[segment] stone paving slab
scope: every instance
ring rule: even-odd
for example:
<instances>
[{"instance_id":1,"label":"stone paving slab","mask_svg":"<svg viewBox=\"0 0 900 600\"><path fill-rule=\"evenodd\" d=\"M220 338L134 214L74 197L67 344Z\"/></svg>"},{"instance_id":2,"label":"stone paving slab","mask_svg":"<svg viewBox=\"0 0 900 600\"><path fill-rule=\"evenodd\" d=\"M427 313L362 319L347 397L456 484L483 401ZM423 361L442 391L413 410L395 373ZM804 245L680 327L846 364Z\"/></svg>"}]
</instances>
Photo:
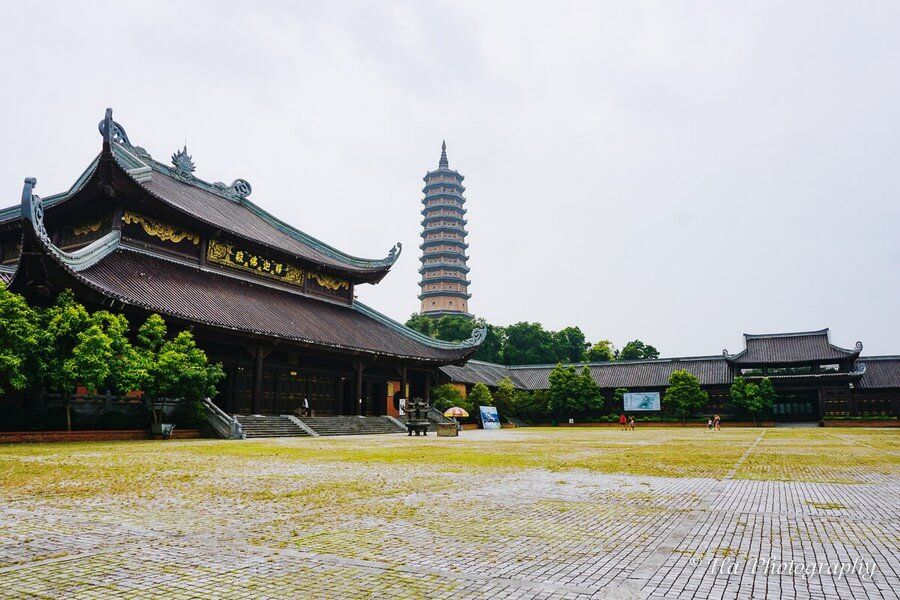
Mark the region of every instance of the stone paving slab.
<instances>
[{"instance_id":1,"label":"stone paving slab","mask_svg":"<svg viewBox=\"0 0 900 600\"><path fill-rule=\"evenodd\" d=\"M900 485L894 451L858 438L836 441L889 459L872 478L850 466L829 480L851 473L856 484L827 481L764 481L741 478L761 452L770 453L783 444L783 435L771 446L768 435L734 438L739 448L725 478L662 477L572 469L522 468L460 468L372 461L299 460L290 450L305 451L307 442L250 442L254 458L197 458L189 442L172 443L164 466L172 483L164 492L154 487L155 475L103 489L83 485L70 495L54 483L52 494L21 493L21 487L0 486L0 598L560 598L578 600L612 598L898 598L900 584ZM58 461L93 459L117 472L129 461L159 460L140 445L129 459L114 453L123 446L111 445L54 458ZM0 447L0 467L50 461L18 448L5 457ZM606 433L597 433L596 452L624 452L620 436L604 446ZM828 470L831 457L824 453L807 473ZM359 440L321 447L350 448L378 442ZM416 442L401 441L397 451L410 451ZM587 455L584 445L573 444L572 454Z\"/></svg>"}]
</instances>

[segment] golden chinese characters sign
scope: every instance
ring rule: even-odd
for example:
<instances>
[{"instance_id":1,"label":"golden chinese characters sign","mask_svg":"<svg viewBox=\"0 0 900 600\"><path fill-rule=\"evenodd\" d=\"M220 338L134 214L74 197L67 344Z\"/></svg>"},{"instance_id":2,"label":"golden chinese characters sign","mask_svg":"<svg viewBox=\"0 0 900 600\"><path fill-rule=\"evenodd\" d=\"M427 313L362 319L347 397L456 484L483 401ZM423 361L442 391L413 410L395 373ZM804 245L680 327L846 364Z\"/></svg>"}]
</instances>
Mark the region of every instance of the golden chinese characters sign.
<instances>
[{"instance_id":1,"label":"golden chinese characters sign","mask_svg":"<svg viewBox=\"0 0 900 600\"><path fill-rule=\"evenodd\" d=\"M234 268L255 273L299 286L303 285L304 271L287 262L272 260L246 251L229 244L210 239L208 245L207 260Z\"/></svg>"}]
</instances>

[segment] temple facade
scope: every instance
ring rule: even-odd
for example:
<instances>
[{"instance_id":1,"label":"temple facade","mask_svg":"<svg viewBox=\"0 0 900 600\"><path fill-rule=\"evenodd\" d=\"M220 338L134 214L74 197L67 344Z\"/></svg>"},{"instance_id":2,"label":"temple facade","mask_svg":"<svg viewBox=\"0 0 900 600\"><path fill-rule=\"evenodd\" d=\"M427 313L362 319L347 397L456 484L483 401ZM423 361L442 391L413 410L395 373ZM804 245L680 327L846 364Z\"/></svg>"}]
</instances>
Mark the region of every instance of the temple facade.
<instances>
[{"instance_id":1,"label":"temple facade","mask_svg":"<svg viewBox=\"0 0 900 600\"><path fill-rule=\"evenodd\" d=\"M696 376L710 397L704 413L715 413L740 417L730 399L730 387L737 375L755 383L766 377L774 384L778 398L769 417L776 422L808 422L849 417L871 416L875 417L900 416L900 356L862 356L862 342L847 348L832 344L828 328L819 331L744 335L745 348L739 352L707 356L585 363L606 401L603 414L617 414L623 411L622 403L614 400L615 390L623 388L631 392L664 392L674 370L685 370ZM473 360L462 366L449 366L441 368L443 380L469 387L479 382L494 387L507 376L516 388L529 391L549 389L549 374L556 365L530 365L508 366ZM662 409L667 409L663 394Z\"/></svg>"},{"instance_id":2,"label":"temple facade","mask_svg":"<svg viewBox=\"0 0 900 600\"><path fill-rule=\"evenodd\" d=\"M36 179L26 179L20 206L0 210L0 281L35 303L50 303L62 290L71 289L78 300L93 309L103 308L128 315L133 323L157 312L175 329L189 328L212 361L222 362L227 375L215 401L228 414L283 414L292 412L306 400L316 415L395 415L399 397L428 397L439 366L463 362L475 352L485 332L479 329L467 343L447 343L421 335L355 299L357 286L380 282L400 256L399 243L383 258L367 259L349 255L280 220L250 200L252 185L239 177L230 184L206 182L195 175L193 159L183 147L166 163L154 159L147 150L132 142L109 110L100 124L102 149L68 191L41 199L35 192Z\"/></svg>"},{"instance_id":3,"label":"temple facade","mask_svg":"<svg viewBox=\"0 0 900 600\"><path fill-rule=\"evenodd\" d=\"M467 259L465 206L463 176L454 170L450 169L446 151L446 144L442 142L442 148L438 169L428 172L424 177L422 221L421 267L419 271L421 275L420 288L421 314L436 317L447 315L459 315L470 316L467 302L470 298Z\"/></svg>"}]
</instances>

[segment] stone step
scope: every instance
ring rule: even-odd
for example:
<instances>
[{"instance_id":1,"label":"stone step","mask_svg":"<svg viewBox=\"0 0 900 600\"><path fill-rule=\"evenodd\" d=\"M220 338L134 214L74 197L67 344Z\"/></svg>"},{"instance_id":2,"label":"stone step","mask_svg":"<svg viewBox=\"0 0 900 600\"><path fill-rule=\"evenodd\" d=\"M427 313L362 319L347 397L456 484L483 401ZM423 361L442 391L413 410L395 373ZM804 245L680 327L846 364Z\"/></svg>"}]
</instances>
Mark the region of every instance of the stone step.
<instances>
[{"instance_id":1,"label":"stone step","mask_svg":"<svg viewBox=\"0 0 900 600\"><path fill-rule=\"evenodd\" d=\"M235 415L243 430L246 438L271 437L294 437L307 436L308 434L305 430L292 421L289 417L280 415L266 415L262 416L254 415Z\"/></svg>"},{"instance_id":2,"label":"stone step","mask_svg":"<svg viewBox=\"0 0 900 600\"><path fill-rule=\"evenodd\" d=\"M301 418L302 421L320 436L354 435L401 433L405 430L392 421L385 417L334 416L324 416L322 417L309 417Z\"/></svg>"}]
</instances>

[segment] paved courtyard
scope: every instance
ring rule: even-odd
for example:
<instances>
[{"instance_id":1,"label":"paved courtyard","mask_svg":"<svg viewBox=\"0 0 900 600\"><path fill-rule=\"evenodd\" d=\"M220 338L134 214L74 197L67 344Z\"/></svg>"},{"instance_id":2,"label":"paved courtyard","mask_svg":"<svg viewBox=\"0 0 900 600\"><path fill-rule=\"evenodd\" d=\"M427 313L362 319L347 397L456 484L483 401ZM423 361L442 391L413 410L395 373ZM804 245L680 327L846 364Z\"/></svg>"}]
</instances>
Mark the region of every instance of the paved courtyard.
<instances>
[{"instance_id":1,"label":"paved courtyard","mask_svg":"<svg viewBox=\"0 0 900 600\"><path fill-rule=\"evenodd\" d=\"M557 429L468 432L458 439L381 436L231 442L210 440L0 446L0 595L4 598L457 598L898 598L900 583L900 432L881 430L801 429L734 429L713 433L700 429Z\"/></svg>"}]
</instances>

